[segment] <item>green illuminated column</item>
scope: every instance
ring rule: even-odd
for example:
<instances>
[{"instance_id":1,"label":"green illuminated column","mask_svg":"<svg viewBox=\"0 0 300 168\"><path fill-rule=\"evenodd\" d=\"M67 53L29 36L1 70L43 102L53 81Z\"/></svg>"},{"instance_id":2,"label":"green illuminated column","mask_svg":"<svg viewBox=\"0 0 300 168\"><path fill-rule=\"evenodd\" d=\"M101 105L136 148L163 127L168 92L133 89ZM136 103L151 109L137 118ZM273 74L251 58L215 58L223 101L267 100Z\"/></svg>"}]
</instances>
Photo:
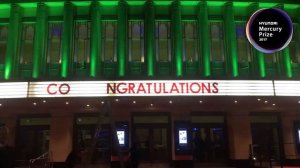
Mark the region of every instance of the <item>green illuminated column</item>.
<instances>
[{"instance_id":1,"label":"green illuminated column","mask_svg":"<svg viewBox=\"0 0 300 168\"><path fill-rule=\"evenodd\" d=\"M205 1L201 1L200 4L197 17L198 17L198 25L199 23L198 30L199 34L200 38L199 37L200 40L199 45L200 43L199 50L199 64L200 72L204 71L203 72L203 74L206 78L207 77L211 76L210 61L210 45L209 32L208 13L207 2Z\"/></svg>"},{"instance_id":2,"label":"green illuminated column","mask_svg":"<svg viewBox=\"0 0 300 168\"><path fill-rule=\"evenodd\" d=\"M96 77L99 73L101 69L101 54L100 50L101 42L101 25L100 27L101 21L101 16L99 2L95 1L93 1L91 5L91 42L90 46L91 44L90 67L90 76L92 77Z\"/></svg>"},{"instance_id":3,"label":"green illuminated column","mask_svg":"<svg viewBox=\"0 0 300 168\"><path fill-rule=\"evenodd\" d=\"M265 54L257 50L256 51L256 57L258 64L258 68L260 77L264 78L265 76L266 78L265 60L264 55Z\"/></svg>"},{"instance_id":4,"label":"green illuminated column","mask_svg":"<svg viewBox=\"0 0 300 168\"><path fill-rule=\"evenodd\" d=\"M146 55L147 71L147 75L152 77L153 75L154 77L154 72L155 54L155 14L153 2L152 0L148 0L146 3L146 11L148 12L145 12L145 44Z\"/></svg>"},{"instance_id":5,"label":"green illuminated column","mask_svg":"<svg viewBox=\"0 0 300 168\"><path fill-rule=\"evenodd\" d=\"M34 45L33 62L33 66L32 77L35 79L45 74L44 67L46 67L46 57L45 53L46 53L47 29L47 16L48 18L47 11L47 6L43 3L38 3L37 10L36 18L35 33Z\"/></svg>"},{"instance_id":6,"label":"green illuminated column","mask_svg":"<svg viewBox=\"0 0 300 168\"><path fill-rule=\"evenodd\" d=\"M18 71L18 66L19 62L18 57L18 50L20 43L21 31L21 27L22 9L16 4L12 4L11 7L9 23L8 29L8 34L7 49L5 59L4 78L6 80L8 80L17 75Z\"/></svg>"},{"instance_id":7,"label":"green illuminated column","mask_svg":"<svg viewBox=\"0 0 300 168\"><path fill-rule=\"evenodd\" d=\"M292 78L292 70L291 63L290 52L288 47L288 45L285 49L278 53L280 54L279 56L279 60L278 58L277 64L281 64L277 67L281 68L279 70L281 76L282 75L286 77L291 78ZM280 9L284 10L284 5L281 3L277 5L276 8L280 8Z\"/></svg>"},{"instance_id":8,"label":"green illuminated column","mask_svg":"<svg viewBox=\"0 0 300 168\"><path fill-rule=\"evenodd\" d=\"M125 75L126 69L127 47L127 38L126 40L127 34L127 5L125 1L124 0L120 0L118 6L118 25L117 23L118 30L117 34L118 33L117 37L118 37L117 47L118 59L117 57L118 65L118 76L120 77L124 77Z\"/></svg>"},{"instance_id":9,"label":"green illuminated column","mask_svg":"<svg viewBox=\"0 0 300 168\"><path fill-rule=\"evenodd\" d=\"M255 70L251 71L254 72L254 73L258 71L259 75L259 77L264 78L266 77L266 75L265 62L264 53L260 52L254 48L255 54L252 61L253 61L253 66L251 67ZM248 9L249 15L248 13L249 17L250 19L250 17L255 11L259 9L259 7L258 3L253 3Z\"/></svg>"},{"instance_id":10,"label":"green illuminated column","mask_svg":"<svg viewBox=\"0 0 300 168\"><path fill-rule=\"evenodd\" d=\"M224 21L225 21L226 43L227 53L227 58L226 67L228 72L230 72L233 77L238 77L238 66L237 47L237 43L235 29L234 15L234 11L232 2L227 2L224 7L225 15Z\"/></svg>"},{"instance_id":11,"label":"green illuminated column","mask_svg":"<svg viewBox=\"0 0 300 168\"><path fill-rule=\"evenodd\" d=\"M175 60L175 68L176 76L182 76L182 51L182 33L181 14L181 9L180 2L181 1L177 0L173 2L172 19L172 29L170 30L173 30L172 35L173 36L172 39L173 40L172 45L173 43L172 49L173 53L173 59L171 60Z\"/></svg>"},{"instance_id":12,"label":"green illuminated column","mask_svg":"<svg viewBox=\"0 0 300 168\"><path fill-rule=\"evenodd\" d=\"M283 66L285 73L286 77L291 78L292 78L292 70L291 63L290 52L288 47L286 47L283 51L283 57L282 62L283 60Z\"/></svg>"},{"instance_id":13,"label":"green illuminated column","mask_svg":"<svg viewBox=\"0 0 300 168\"><path fill-rule=\"evenodd\" d=\"M61 77L64 78L68 77L69 74L72 73L73 69L73 55L70 54L72 54L73 38L73 19L74 13L73 8L74 8L72 3L70 2L65 2L64 9L64 17L63 30L62 45L62 49L61 68Z\"/></svg>"}]
</instances>

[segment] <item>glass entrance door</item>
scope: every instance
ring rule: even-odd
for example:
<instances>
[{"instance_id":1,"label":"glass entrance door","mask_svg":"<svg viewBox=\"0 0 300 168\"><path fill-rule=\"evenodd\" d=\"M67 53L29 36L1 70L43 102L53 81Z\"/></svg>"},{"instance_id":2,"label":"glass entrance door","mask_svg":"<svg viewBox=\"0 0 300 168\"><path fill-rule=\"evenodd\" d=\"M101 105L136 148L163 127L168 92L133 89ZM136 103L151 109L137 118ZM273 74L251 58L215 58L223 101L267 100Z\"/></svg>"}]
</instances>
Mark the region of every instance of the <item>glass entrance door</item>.
<instances>
[{"instance_id":1,"label":"glass entrance door","mask_svg":"<svg viewBox=\"0 0 300 168\"><path fill-rule=\"evenodd\" d=\"M93 163L108 163L110 162L111 150L111 135L110 126L107 124L102 124L101 129L96 131L98 125L94 122L98 120L97 119L96 117L78 117L76 120L73 148L74 149L81 152L82 153L92 153L89 151L93 149L92 156L88 156L86 155L82 156L82 163L88 162L89 157L91 157L92 164Z\"/></svg>"},{"instance_id":2,"label":"glass entrance door","mask_svg":"<svg viewBox=\"0 0 300 168\"><path fill-rule=\"evenodd\" d=\"M49 148L49 137L50 121L50 117L23 117L19 119L17 132L16 139L16 160L22 161L32 159L38 157L47 152L48 152Z\"/></svg>"},{"instance_id":3,"label":"glass entrance door","mask_svg":"<svg viewBox=\"0 0 300 168\"><path fill-rule=\"evenodd\" d=\"M266 161L270 159L274 159L278 161L280 158L280 147L279 134L279 130L277 124L273 124L262 123L258 124L251 124L252 142L253 154L258 160L262 161Z\"/></svg>"},{"instance_id":4,"label":"glass entrance door","mask_svg":"<svg viewBox=\"0 0 300 168\"><path fill-rule=\"evenodd\" d=\"M169 157L169 140L168 140L170 136L168 136L169 132L167 127L165 126L159 126L153 127L155 126L135 126L134 132L134 136L132 140L132 143L137 143L140 149L141 155L141 160L143 161L156 162L163 161L167 161Z\"/></svg>"},{"instance_id":5,"label":"glass entrance door","mask_svg":"<svg viewBox=\"0 0 300 168\"><path fill-rule=\"evenodd\" d=\"M227 160L227 142L226 137L225 130L223 126L215 126L195 125L193 128L193 150L194 158L196 161L203 162L222 162Z\"/></svg>"},{"instance_id":6,"label":"glass entrance door","mask_svg":"<svg viewBox=\"0 0 300 168\"><path fill-rule=\"evenodd\" d=\"M27 160L35 158L43 154L44 153L48 152L49 142L49 126L23 126L19 128L19 129L17 137L16 148L17 160Z\"/></svg>"}]
</instances>

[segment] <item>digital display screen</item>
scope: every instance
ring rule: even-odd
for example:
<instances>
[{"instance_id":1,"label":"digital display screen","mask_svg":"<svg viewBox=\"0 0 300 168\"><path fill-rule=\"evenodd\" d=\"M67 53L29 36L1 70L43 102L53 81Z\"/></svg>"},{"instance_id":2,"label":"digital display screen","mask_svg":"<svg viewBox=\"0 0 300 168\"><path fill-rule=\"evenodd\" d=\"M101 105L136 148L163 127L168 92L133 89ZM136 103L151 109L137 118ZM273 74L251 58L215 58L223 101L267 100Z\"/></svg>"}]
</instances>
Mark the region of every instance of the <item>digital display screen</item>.
<instances>
[{"instance_id":1,"label":"digital display screen","mask_svg":"<svg viewBox=\"0 0 300 168\"><path fill-rule=\"evenodd\" d=\"M123 130L117 130L117 138L118 136L119 145L125 145L125 131Z\"/></svg>"},{"instance_id":2,"label":"digital display screen","mask_svg":"<svg viewBox=\"0 0 300 168\"><path fill-rule=\"evenodd\" d=\"M187 143L187 130L183 129L185 130L181 129L179 131L179 144L182 145L186 145Z\"/></svg>"}]
</instances>

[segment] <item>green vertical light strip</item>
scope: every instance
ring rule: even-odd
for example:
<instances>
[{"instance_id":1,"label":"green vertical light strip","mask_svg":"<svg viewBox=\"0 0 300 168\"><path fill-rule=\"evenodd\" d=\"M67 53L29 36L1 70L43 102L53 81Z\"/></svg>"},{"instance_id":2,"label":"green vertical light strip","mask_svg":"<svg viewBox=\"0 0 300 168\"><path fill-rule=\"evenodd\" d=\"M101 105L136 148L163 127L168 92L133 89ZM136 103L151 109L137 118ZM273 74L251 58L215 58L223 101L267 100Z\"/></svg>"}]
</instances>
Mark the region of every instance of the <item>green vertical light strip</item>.
<instances>
[{"instance_id":1,"label":"green vertical light strip","mask_svg":"<svg viewBox=\"0 0 300 168\"><path fill-rule=\"evenodd\" d=\"M257 68L252 72L257 72L258 70L259 76L259 77L264 78L266 77L266 75L265 62L264 53L260 52L254 48L255 53L253 61L253 68ZM259 9L259 4L257 3L253 3L248 9L249 17L257 10Z\"/></svg>"},{"instance_id":2,"label":"green vertical light strip","mask_svg":"<svg viewBox=\"0 0 300 168\"><path fill-rule=\"evenodd\" d=\"M18 50L20 41L21 29L22 8L17 5L18 4L12 4L11 7L9 23L8 29L8 37L6 54L5 59L4 78L5 80L9 80L12 77L16 75L18 70L17 67L19 63L18 56Z\"/></svg>"},{"instance_id":3,"label":"green vertical light strip","mask_svg":"<svg viewBox=\"0 0 300 168\"><path fill-rule=\"evenodd\" d=\"M227 69L227 71L229 71L233 77L238 77L238 65L237 48L237 44L235 28L234 15L233 3L231 2L227 2L224 7L225 9L225 23L226 37L227 45L226 43L227 53L227 57L228 57L226 65Z\"/></svg>"},{"instance_id":4,"label":"green vertical light strip","mask_svg":"<svg viewBox=\"0 0 300 168\"><path fill-rule=\"evenodd\" d=\"M289 50L287 48L283 50L278 52L278 54L276 60L277 60L276 63L277 71L279 76L285 76L290 78L292 75L291 74L291 69L288 68L291 68L291 65L287 65L291 63L290 59ZM284 6L281 2L280 4L276 4L276 6L274 7L284 10ZM290 77L288 76L290 75ZM290 74L289 73L290 71Z\"/></svg>"},{"instance_id":5,"label":"green vertical light strip","mask_svg":"<svg viewBox=\"0 0 300 168\"><path fill-rule=\"evenodd\" d=\"M265 61L264 54L262 52L256 51L256 55L258 63L258 68L260 77L265 78L266 76Z\"/></svg>"},{"instance_id":6,"label":"green vertical light strip","mask_svg":"<svg viewBox=\"0 0 300 168\"><path fill-rule=\"evenodd\" d=\"M146 52L147 70L147 75L151 77L154 76L154 72L155 54L155 14L153 2L152 0L148 0L146 3L146 11L148 12L145 12L145 39L146 49L145 47Z\"/></svg>"},{"instance_id":7,"label":"green vertical light strip","mask_svg":"<svg viewBox=\"0 0 300 168\"><path fill-rule=\"evenodd\" d=\"M283 63L285 71L285 73L286 77L291 78L292 78L293 75L292 74L291 60L290 56L290 52L288 47L286 47L283 51Z\"/></svg>"},{"instance_id":8,"label":"green vertical light strip","mask_svg":"<svg viewBox=\"0 0 300 168\"><path fill-rule=\"evenodd\" d=\"M199 5L199 9L197 17L198 17L198 25L199 23L198 30L200 38L199 47L199 64L200 72L204 71L203 72L203 74L206 78L207 77L211 76L210 61L210 45L209 32L208 13L207 1L201 1Z\"/></svg>"},{"instance_id":9,"label":"green vertical light strip","mask_svg":"<svg viewBox=\"0 0 300 168\"><path fill-rule=\"evenodd\" d=\"M47 31L47 6L43 3L38 3L37 10L36 18L35 33L34 46L33 61L33 65L32 78L36 79L38 78L45 73L41 68L46 66L46 61L45 57L46 49Z\"/></svg>"},{"instance_id":10,"label":"green vertical light strip","mask_svg":"<svg viewBox=\"0 0 300 168\"><path fill-rule=\"evenodd\" d=\"M90 46L91 44L90 67L90 76L92 77L97 77L101 69L101 56L100 52L101 40L101 16L99 2L95 1L93 1L91 5L91 42Z\"/></svg>"},{"instance_id":11,"label":"green vertical light strip","mask_svg":"<svg viewBox=\"0 0 300 168\"><path fill-rule=\"evenodd\" d=\"M72 53L72 49L73 31L73 17L74 13L73 8L73 4L70 2L65 2L64 9L64 17L63 30L62 45L62 49L61 68L61 77L64 78L68 77L69 73L74 69L72 69L73 65L73 61L71 53Z\"/></svg>"},{"instance_id":12,"label":"green vertical light strip","mask_svg":"<svg viewBox=\"0 0 300 168\"><path fill-rule=\"evenodd\" d=\"M172 32L174 42L172 42L173 46L172 45L173 56L174 56L172 60L175 60L175 68L176 76L178 77L183 75L182 72L182 68L183 60L182 62L183 57L181 56L183 56L182 51L183 53L182 46L182 33L181 14L181 9L180 2L179 0L175 0L173 4L173 10L172 15L173 13L172 22L172 26L173 34Z\"/></svg>"},{"instance_id":13,"label":"green vertical light strip","mask_svg":"<svg viewBox=\"0 0 300 168\"><path fill-rule=\"evenodd\" d=\"M126 46L127 28L127 8L126 10L127 5L125 1L124 0L120 0L118 4L118 25L117 23L118 30L117 35L118 39L117 44L118 56L117 60L118 64L118 75L119 77L123 77L125 76L126 68L126 58L127 52Z\"/></svg>"}]
</instances>

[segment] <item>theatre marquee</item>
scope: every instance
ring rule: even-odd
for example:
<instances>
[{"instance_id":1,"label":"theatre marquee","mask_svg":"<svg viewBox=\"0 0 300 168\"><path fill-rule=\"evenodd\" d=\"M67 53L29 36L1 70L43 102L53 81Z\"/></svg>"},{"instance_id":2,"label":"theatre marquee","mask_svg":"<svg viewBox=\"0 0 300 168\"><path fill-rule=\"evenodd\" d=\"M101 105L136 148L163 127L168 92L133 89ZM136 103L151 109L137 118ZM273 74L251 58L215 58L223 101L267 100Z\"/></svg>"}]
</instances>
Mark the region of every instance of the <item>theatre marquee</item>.
<instances>
[{"instance_id":1,"label":"theatre marquee","mask_svg":"<svg viewBox=\"0 0 300 168\"><path fill-rule=\"evenodd\" d=\"M130 81L55 81L31 82L6 82L0 83L0 98L28 98L51 97L90 97L129 96L300 96L300 89L297 87L300 86L300 82L296 81L283 81L261 80L140 80Z\"/></svg>"}]
</instances>

